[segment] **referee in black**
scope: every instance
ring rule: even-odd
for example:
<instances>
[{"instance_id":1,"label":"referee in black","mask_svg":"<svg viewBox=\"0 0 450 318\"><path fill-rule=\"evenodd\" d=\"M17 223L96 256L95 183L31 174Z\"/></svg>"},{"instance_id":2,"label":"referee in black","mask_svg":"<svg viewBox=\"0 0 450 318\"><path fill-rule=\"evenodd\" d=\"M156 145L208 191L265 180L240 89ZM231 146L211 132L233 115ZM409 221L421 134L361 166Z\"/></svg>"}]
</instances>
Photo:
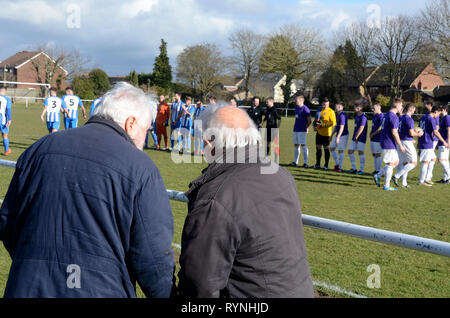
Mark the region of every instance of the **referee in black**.
<instances>
[{"instance_id":1,"label":"referee in black","mask_svg":"<svg viewBox=\"0 0 450 318\"><path fill-rule=\"evenodd\" d=\"M266 122L266 131L267 151L267 155L269 155L271 146L271 144L274 140L277 134L274 132L278 131L271 131L274 129L279 129L281 125L281 117L278 112L276 107L274 105L274 98L270 96L267 100L267 108L264 114L265 116L264 121L262 122Z\"/></svg>"},{"instance_id":2,"label":"referee in black","mask_svg":"<svg viewBox=\"0 0 450 318\"><path fill-rule=\"evenodd\" d=\"M264 111L260 105L260 101L259 97L253 97L253 102L251 107L247 112L249 116L253 121L258 129L262 128Z\"/></svg>"}]
</instances>

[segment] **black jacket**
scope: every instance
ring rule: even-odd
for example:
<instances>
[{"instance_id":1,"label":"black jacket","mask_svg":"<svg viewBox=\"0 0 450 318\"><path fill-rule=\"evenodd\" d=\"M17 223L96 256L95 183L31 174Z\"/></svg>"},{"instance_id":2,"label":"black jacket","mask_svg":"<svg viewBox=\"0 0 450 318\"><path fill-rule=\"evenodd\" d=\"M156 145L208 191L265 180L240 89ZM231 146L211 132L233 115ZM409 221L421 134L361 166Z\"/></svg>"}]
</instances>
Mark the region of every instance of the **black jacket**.
<instances>
[{"instance_id":1,"label":"black jacket","mask_svg":"<svg viewBox=\"0 0 450 318\"><path fill-rule=\"evenodd\" d=\"M271 107L267 107L267 108L264 113L265 117L264 120L267 124L267 128L280 128L281 124L281 117L278 112L275 106Z\"/></svg>"},{"instance_id":2,"label":"black jacket","mask_svg":"<svg viewBox=\"0 0 450 318\"><path fill-rule=\"evenodd\" d=\"M247 112L249 116L253 121L255 124L257 128L259 128L263 121L264 110L263 110L262 106L258 106L258 107L251 106L251 107Z\"/></svg>"},{"instance_id":3,"label":"black jacket","mask_svg":"<svg viewBox=\"0 0 450 318\"><path fill-rule=\"evenodd\" d=\"M135 286L136 280L148 297L169 297L172 289L174 262L171 246L173 235L173 220L170 204L163 181L157 168L146 154L138 150L124 130L111 121L93 117L84 127L60 132L42 138L22 154L18 161L16 170L0 212L0 237L13 260L4 297L56 297L109 298L136 297Z\"/></svg>"},{"instance_id":4,"label":"black jacket","mask_svg":"<svg viewBox=\"0 0 450 318\"><path fill-rule=\"evenodd\" d=\"M247 298L291 298L314 297L313 289L304 240L299 198L295 182L289 172L279 166L275 174L261 174L261 168L266 167L263 163L249 164L220 164L214 163L209 166L197 180L193 181L187 194L190 201L188 215L185 222L182 238L182 247L180 259L179 290L182 297L190 298L197 297L203 298L218 297Z\"/></svg>"}]
</instances>

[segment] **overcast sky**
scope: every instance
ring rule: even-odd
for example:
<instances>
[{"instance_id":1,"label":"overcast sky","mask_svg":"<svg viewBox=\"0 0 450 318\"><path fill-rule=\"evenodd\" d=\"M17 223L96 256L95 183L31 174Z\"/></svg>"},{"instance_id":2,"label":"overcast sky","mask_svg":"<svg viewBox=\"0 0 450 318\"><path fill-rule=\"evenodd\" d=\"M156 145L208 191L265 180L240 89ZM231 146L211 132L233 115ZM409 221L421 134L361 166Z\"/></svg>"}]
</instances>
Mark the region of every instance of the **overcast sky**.
<instances>
[{"instance_id":1,"label":"overcast sky","mask_svg":"<svg viewBox=\"0 0 450 318\"><path fill-rule=\"evenodd\" d=\"M10 1L0 0L0 54L0 61L19 51L28 50L35 44L62 45L68 48L77 48L111 76L128 74L134 68L138 73L152 71L155 56L159 54L160 39L164 37L168 44L171 63L174 67L176 56L187 46L207 42L215 42L224 52L229 53L228 36L232 31L244 26L251 28L255 32L268 33L287 23L298 23L306 27L314 28L321 32L325 38L330 39L333 33L343 25L359 20L365 21L374 13L373 8L378 8L382 17L403 14L418 14L425 5L422 0L385 0L381 1L349 0L340 1L320 0L224 0L217 1L207 0L134 0L130 1L108 0L78 0L74 1L56 0L20 0ZM78 20L77 9L80 13Z\"/></svg>"}]
</instances>

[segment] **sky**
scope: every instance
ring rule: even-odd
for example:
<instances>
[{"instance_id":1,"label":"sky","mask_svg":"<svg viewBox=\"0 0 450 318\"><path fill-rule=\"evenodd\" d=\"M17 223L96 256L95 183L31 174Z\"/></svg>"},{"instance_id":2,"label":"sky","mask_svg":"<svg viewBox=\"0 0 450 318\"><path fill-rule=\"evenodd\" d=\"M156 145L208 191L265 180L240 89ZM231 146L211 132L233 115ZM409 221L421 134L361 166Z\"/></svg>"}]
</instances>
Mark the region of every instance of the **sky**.
<instances>
[{"instance_id":1,"label":"sky","mask_svg":"<svg viewBox=\"0 0 450 318\"><path fill-rule=\"evenodd\" d=\"M245 27L263 35L275 31L284 24L293 23L319 31L327 41L332 42L334 34L342 27L355 21L366 21L377 15L383 17L403 14L414 15L426 6L423 0L378 0L366 1L347 0L341 1L319 0L224 0L217 1L205 0L92 0L20 0L10 1L0 0L0 56L0 61L20 51L29 50L37 45L45 44L49 47L60 46L69 49L76 48L93 62L91 66L100 67L111 76L126 75L134 69L138 72L150 73L159 50L161 37L168 41L168 50L171 63L174 69L176 62L176 56L187 46L210 42L214 43L227 55L231 53L228 38L233 31Z\"/></svg>"}]
</instances>

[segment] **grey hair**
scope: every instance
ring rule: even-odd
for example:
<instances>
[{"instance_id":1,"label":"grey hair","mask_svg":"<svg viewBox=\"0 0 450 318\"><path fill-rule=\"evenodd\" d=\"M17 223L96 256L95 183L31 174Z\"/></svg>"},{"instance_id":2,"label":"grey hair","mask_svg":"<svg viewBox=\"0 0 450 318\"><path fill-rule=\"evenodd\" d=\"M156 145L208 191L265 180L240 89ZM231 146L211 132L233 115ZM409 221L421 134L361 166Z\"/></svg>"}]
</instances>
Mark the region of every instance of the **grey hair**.
<instances>
[{"instance_id":1,"label":"grey hair","mask_svg":"<svg viewBox=\"0 0 450 318\"><path fill-rule=\"evenodd\" d=\"M150 96L145 94L141 89L137 88L130 84L125 82L118 82L113 88L104 95L100 103L94 111L94 115L111 119L118 124L123 125L129 117L134 116L141 125L149 125L154 119L154 114L156 111L156 103Z\"/></svg>"},{"instance_id":2,"label":"grey hair","mask_svg":"<svg viewBox=\"0 0 450 318\"><path fill-rule=\"evenodd\" d=\"M219 104L211 105L202 113L199 120L201 121L203 129L204 138L208 139L214 135L214 146L217 148L227 148L225 149L242 148L248 146L258 146L261 141L261 135L255 124L246 113L249 129L239 129L231 128L221 121L216 114L217 114L217 110L230 105L223 103Z\"/></svg>"}]
</instances>

